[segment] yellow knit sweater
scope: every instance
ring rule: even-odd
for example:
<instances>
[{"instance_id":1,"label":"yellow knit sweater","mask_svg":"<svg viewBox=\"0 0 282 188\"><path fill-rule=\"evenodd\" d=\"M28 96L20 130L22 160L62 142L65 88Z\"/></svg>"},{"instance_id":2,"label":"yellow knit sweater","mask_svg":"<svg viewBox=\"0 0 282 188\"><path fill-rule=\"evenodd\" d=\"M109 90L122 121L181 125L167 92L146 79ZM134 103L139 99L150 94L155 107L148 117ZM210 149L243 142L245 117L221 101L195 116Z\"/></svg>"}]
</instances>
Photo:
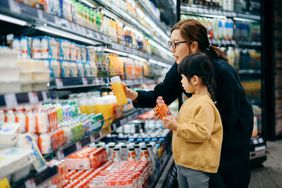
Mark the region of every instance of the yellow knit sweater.
<instances>
[{"instance_id":1,"label":"yellow knit sweater","mask_svg":"<svg viewBox=\"0 0 282 188\"><path fill-rule=\"evenodd\" d=\"M218 169L220 159L221 147L222 142L223 134L222 124L219 112L213 102L208 95L194 95L186 100L182 106L179 112L177 119L177 131L173 131L173 154L175 162L177 165L196 170L212 173L216 173Z\"/></svg>"}]
</instances>

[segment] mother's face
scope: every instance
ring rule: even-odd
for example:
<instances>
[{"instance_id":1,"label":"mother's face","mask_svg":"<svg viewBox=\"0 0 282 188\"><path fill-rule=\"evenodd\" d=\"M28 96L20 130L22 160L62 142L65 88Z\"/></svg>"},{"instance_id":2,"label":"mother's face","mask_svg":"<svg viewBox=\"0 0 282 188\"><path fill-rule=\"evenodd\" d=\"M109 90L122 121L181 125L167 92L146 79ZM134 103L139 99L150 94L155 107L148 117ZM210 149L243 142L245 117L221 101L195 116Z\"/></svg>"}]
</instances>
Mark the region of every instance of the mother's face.
<instances>
[{"instance_id":1,"label":"mother's face","mask_svg":"<svg viewBox=\"0 0 282 188\"><path fill-rule=\"evenodd\" d=\"M177 64L179 64L182 60L185 57L191 54L196 52L197 50L198 44L195 45L195 42L194 42L190 44L187 41L182 37L179 29L175 29L171 34L171 43L175 43L174 44L170 46L170 50L172 53L174 57ZM190 45L190 49L189 50L189 45Z\"/></svg>"}]
</instances>

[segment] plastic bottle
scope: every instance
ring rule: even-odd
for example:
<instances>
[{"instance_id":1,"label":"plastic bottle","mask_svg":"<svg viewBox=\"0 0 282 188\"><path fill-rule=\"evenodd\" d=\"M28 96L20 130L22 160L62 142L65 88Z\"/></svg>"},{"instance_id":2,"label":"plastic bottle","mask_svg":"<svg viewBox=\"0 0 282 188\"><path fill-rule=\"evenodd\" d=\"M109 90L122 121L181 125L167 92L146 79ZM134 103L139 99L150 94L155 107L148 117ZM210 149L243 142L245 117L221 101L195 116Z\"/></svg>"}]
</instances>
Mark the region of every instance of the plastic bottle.
<instances>
[{"instance_id":1,"label":"plastic bottle","mask_svg":"<svg viewBox=\"0 0 282 188\"><path fill-rule=\"evenodd\" d=\"M121 80L119 76L115 76L111 78L111 82L113 91L114 91L114 95L116 96L118 106L119 105L123 105L127 104L127 101L125 93L122 85Z\"/></svg>"},{"instance_id":2,"label":"plastic bottle","mask_svg":"<svg viewBox=\"0 0 282 188\"><path fill-rule=\"evenodd\" d=\"M133 147L129 147L128 152L128 156L127 161L136 161L136 153Z\"/></svg>"},{"instance_id":3,"label":"plastic bottle","mask_svg":"<svg viewBox=\"0 0 282 188\"><path fill-rule=\"evenodd\" d=\"M235 63L235 54L232 46L231 48L229 45L227 52L227 56L229 64L231 64L233 67Z\"/></svg>"}]
</instances>

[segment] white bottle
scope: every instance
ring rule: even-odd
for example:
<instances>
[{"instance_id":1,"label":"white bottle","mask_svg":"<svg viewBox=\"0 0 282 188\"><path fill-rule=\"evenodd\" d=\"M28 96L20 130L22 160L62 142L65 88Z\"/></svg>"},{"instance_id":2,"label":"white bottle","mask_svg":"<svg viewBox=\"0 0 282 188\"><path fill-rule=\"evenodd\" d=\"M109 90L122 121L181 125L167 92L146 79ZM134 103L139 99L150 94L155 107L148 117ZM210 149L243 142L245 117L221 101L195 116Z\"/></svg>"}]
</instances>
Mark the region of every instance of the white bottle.
<instances>
[{"instance_id":1,"label":"white bottle","mask_svg":"<svg viewBox=\"0 0 282 188\"><path fill-rule=\"evenodd\" d=\"M232 46L231 48L229 45L227 52L227 56L229 64L231 64L233 67L235 63L235 54Z\"/></svg>"}]
</instances>

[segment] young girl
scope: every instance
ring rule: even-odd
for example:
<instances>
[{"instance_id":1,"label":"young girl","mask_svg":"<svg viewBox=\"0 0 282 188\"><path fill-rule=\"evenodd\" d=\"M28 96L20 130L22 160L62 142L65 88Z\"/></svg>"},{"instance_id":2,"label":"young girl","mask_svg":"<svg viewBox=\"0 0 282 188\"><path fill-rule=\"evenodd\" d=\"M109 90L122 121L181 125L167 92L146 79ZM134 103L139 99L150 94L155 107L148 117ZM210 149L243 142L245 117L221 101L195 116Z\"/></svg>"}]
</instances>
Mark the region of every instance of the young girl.
<instances>
[{"instance_id":1,"label":"young girl","mask_svg":"<svg viewBox=\"0 0 282 188\"><path fill-rule=\"evenodd\" d=\"M213 90L213 67L207 56L202 53L197 53L186 57L182 60L178 67L178 71L182 77L181 83L186 92L192 94L192 96L186 100L182 106L176 119L172 116L168 116L163 119L165 127L173 131L173 155L178 171L178 180L180 188L208 188L209 184L209 174L216 173L219 167L221 147L223 135L222 124L219 112L216 107L213 101L215 98Z\"/></svg>"}]
</instances>

